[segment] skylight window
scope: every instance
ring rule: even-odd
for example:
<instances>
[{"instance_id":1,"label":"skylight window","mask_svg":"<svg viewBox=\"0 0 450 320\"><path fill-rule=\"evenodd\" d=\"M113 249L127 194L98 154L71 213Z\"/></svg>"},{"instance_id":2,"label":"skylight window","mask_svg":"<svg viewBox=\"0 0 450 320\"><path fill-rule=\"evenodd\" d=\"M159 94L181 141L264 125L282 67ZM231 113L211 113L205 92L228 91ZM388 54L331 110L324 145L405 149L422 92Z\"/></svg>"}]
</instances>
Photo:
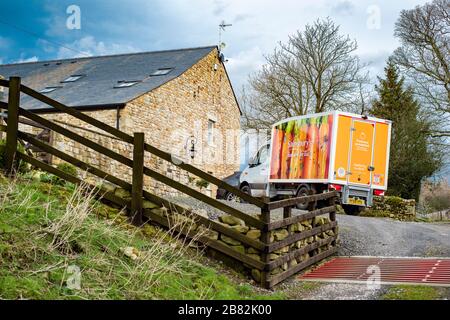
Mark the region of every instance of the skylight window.
<instances>
[{"instance_id":1,"label":"skylight window","mask_svg":"<svg viewBox=\"0 0 450 320\"><path fill-rule=\"evenodd\" d=\"M46 93L50 93L54 91L60 87L47 87L43 89L39 92L44 94Z\"/></svg>"},{"instance_id":2,"label":"skylight window","mask_svg":"<svg viewBox=\"0 0 450 320\"><path fill-rule=\"evenodd\" d=\"M83 75L73 75L69 77L62 81L64 83L72 82L76 82L77 81L83 77Z\"/></svg>"},{"instance_id":3,"label":"skylight window","mask_svg":"<svg viewBox=\"0 0 450 320\"><path fill-rule=\"evenodd\" d=\"M138 81L119 81L117 85L114 86L114 88L124 88L131 87L137 84L138 83L140 82Z\"/></svg>"},{"instance_id":4,"label":"skylight window","mask_svg":"<svg viewBox=\"0 0 450 320\"><path fill-rule=\"evenodd\" d=\"M161 68L159 69L150 75L153 76L160 76L169 74L173 69L174 68Z\"/></svg>"}]
</instances>

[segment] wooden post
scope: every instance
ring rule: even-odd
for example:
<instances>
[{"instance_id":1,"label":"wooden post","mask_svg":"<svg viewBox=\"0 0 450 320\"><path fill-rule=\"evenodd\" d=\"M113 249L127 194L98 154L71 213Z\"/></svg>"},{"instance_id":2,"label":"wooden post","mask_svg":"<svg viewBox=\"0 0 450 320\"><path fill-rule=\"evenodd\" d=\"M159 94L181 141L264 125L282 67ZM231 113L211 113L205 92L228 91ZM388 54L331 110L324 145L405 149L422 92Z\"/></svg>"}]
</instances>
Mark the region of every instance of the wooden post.
<instances>
[{"instance_id":1,"label":"wooden post","mask_svg":"<svg viewBox=\"0 0 450 320\"><path fill-rule=\"evenodd\" d=\"M19 117L20 93L20 89L21 79L18 77L11 77L9 85L8 104L7 134L6 144L5 165L5 173L9 176L13 176L15 173L15 165L17 146L18 119Z\"/></svg>"},{"instance_id":2,"label":"wooden post","mask_svg":"<svg viewBox=\"0 0 450 320\"><path fill-rule=\"evenodd\" d=\"M144 133L134 133L133 156L133 164L132 187L132 218L131 220L133 224L137 226L141 226L143 222L142 219L143 195L143 182L144 160Z\"/></svg>"},{"instance_id":3,"label":"wooden post","mask_svg":"<svg viewBox=\"0 0 450 320\"><path fill-rule=\"evenodd\" d=\"M310 203L309 201L308 211L313 211L316 207L316 201L311 201ZM311 225L313 229L316 227L316 217L313 217L311 221ZM316 249L312 251L313 255L314 256L318 254L318 249ZM311 189L308 193L309 197L310 196L314 195L314 191L312 190ZM316 234L314 237L313 235L314 240L313 243L316 242L317 236Z\"/></svg>"},{"instance_id":4,"label":"wooden post","mask_svg":"<svg viewBox=\"0 0 450 320\"><path fill-rule=\"evenodd\" d=\"M335 207L334 211L330 212L329 217L331 222L337 221L336 220L336 197L331 197L329 200L329 206L333 206ZM334 233L335 236L337 236L337 231L338 229L336 227L332 229ZM334 247L336 246L336 241L334 241L330 244Z\"/></svg>"},{"instance_id":5,"label":"wooden post","mask_svg":"<svg viewBox=\"0 0 450 320\"><path fill-rule=\"evenodd\" d=\"M271 287L269 285L270 271L264 270L261 273L261 286L268 289ZM268 208L267 204L262 208L261 209L261 220L266 224L270 223L270 211ZM261 232L261 240L264 245L269 245L270 243L270 233L267 229L267 226L264 226L264 228ZM267 266L270 261L269 254L266 250L265 248L262 254L262 262Z\"/></svg>"},{"instance_id":6,"label":"wooden post","mask_svg":"<svg viewBox=\"0 0 450 320\"><path fill-rule=\"evenodd\" d=\"M283 210L283 218L286 219L291 217L292 207L288 206L290 207L284 207Z\"/></svg>"},{"instance_id":7,"label":"wooden post","mask_svg":"<svg viewBox=\"0 0 450 320\"><path fill-rule=\"evenodd\" d=\"M283 219L286 219L291 218L292 214L292 207L290 206L283 208ZM291 230L292 229L292 225L288 225L287 228L288 232L288 236L290 236L293 234ZM288 254L291 252L291 243L290 245L289 243L288 248L289 246L287 255ZM288 267L290 264L290 260L288 263Z\"/></svg>"}]
</instances>

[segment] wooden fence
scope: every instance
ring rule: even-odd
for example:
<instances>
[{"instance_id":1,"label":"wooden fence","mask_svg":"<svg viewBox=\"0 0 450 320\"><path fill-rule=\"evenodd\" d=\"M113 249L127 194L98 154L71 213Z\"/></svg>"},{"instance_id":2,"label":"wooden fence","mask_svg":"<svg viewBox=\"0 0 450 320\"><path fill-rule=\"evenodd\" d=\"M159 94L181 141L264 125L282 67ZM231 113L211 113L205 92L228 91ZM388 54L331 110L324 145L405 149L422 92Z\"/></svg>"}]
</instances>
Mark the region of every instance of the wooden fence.
<instances>
[{"instance_id":1,"label":"wooden fence","mask_svg":"<svg viewBox=\"0 0 450 320\"><path fill-rule=\"evenodd\" d=\"M112 191L99 190L103 198L116 204L130 209L130 218L133 224L140 226L149 219L154 223L165 226L171 226L177 215L181 214L190 219L198 226L203 226L211 232L195 237L206 246L243 263L263 287L270 288L287 278L331 255L336 252L337 229L335 201L337 194L332 192L272 202L265 201L251 196L213 176L176 158L171 154L158 149L146 143L144 133L136 133L130 135L58 102L22 84L20 78L14 76L8 80L0 80L0 86L9 88L8 103L0 102L0 108L7 110L7 125L0 125L0 130L7 133L5 173L13 175L16 162L21 160L70 182L78 184L83 182L78 178L61 171L27 154L17 151L18 140L22 140L38 149L73 165L130 192L131 199L120 198ZM116 161L132 169L132 183L127 182L90 164L84 162L18 129L20 116L43 128L54 131ZM27 95L91 125L125 142L133 145L133 154L132 159L126 157L19 106L21 93ZM144 165L144 155L146 151L179 167L184 170L234 194L260 209L260 216L249 215L225 203L209 197L198 191L167 177ZM225 213L230 216L237 218L241 228L238 230L233 226L206 218L145 190L144 185L144 176L148 176ZM327 201L328 206L294 216L291 209L300 203L320 201ZM157 210L144 208L145 200L167 209L167 215ZM283 220L271 221L271 211L283 208ZM195 236L196 231L180 228L179 232L191 237ZM317 216L328 215L329 219L320 219L318 224ZM89 184L89 188L99 188Z\"/></svg>"}]
</instances>

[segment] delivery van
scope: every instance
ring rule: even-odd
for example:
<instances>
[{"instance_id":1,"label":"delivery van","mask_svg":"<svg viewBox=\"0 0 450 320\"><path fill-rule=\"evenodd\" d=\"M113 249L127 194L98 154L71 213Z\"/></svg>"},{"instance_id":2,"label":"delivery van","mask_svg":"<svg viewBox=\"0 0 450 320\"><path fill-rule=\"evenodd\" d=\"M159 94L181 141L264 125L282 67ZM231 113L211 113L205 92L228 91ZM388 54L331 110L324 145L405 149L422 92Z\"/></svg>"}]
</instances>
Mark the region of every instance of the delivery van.
<instances>
[{"instance_id":1,"label":"delivery van","mask_svg":"<svg viewBox=\"0 0 450 320\"><path fill-rule=\"evenodd\" d=\"M257 197L295 197L335 190L339 192L341 202L345 210L352 215L358 212L363 208L371 206L374 195L382 196L387 189L391 130L391 121L360 115L343 112L335 111L286 119L273 125L271 136L271 141L261 147L240 176L240 190ZM298 209L307 209L308 205L299 205Z\"/></svg>"}]
</instances>

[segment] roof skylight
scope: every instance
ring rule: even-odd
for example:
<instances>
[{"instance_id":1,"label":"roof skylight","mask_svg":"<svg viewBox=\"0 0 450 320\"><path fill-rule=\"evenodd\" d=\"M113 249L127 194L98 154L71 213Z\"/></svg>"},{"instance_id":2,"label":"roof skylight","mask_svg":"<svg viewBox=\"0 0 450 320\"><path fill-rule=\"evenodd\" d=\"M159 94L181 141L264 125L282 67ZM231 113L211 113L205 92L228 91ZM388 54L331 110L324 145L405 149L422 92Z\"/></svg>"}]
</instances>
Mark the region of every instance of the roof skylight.
<instances>
[{"instance_id":1,"label":"roof skylight","mask_svg":"<svg viewBox=\"0 0 450 320\"><path fill-rule=\"evenodd\" d=\"M50 93L61 87L47 87L43 89L39 92L44 94L46 93Z\"/></svg>"},{"instance_id":2,"label":"roof skylight","mask_svg":"<svg viewBox=\"0 0 450 320\"><path fill-rule=\"evenodd\" d=\"M159 69L150 75L151 76L160 76L169 74L173 69L174 68L161 68Z\"/></svg>"},{"instance_id":3,"label":"roof skylight","mask_svg":"<svg viewBox=\"0 0 450 320\"><path fill-rule=\"evenodd\" d=\"M125 88L130 87L135 85L140 82L138 81L119 81L117 85L114 86L114 88Z\"/></svg>"},{"instance_id":4,"label":"roof skylight","mask_svg":"<svg viewBox=\"0 0 450 320\"><path fill-rule=\"evenodd\" d=\"M72 75L61 82L65 83L69 82L73 82L77 81L83 77L83 75Z\"/></svg>"}]
</instances>

